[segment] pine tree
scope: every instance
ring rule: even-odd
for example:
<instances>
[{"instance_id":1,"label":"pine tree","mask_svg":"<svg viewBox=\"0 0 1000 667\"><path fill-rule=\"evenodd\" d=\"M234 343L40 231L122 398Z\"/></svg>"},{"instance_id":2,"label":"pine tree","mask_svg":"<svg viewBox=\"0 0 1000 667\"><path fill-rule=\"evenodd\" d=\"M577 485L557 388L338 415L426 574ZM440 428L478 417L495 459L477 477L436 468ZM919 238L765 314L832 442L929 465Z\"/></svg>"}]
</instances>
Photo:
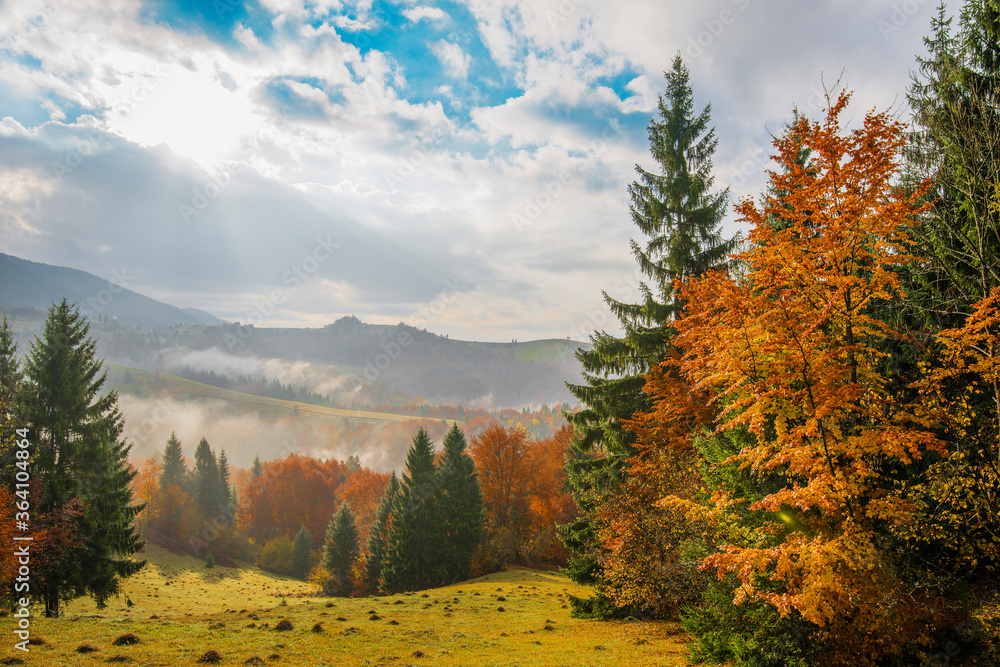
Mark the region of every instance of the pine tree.
<instances>
[{"instance_id":1,"label":"pine tree","mask_svg":"<svg viewBox=\"0 0 1000 667\"><path fill-rule=\"evenodd\" d=\"M168 484L176 485L180 489L184 489L188 474L183 456L181 443L173 432L167 441L162 460L160 483L161 489L165 489Z\"/></svg>"},{"instance_id":2,"label":"pine tree","mask_svg":"<svg viewBox=\"0 0 1000 667\"><path fill-rule=\"evenodd\" d=\"M434 449L427 431L421 428L415 437L406 459L407 472L403 475L399 493L391 510L392 520L388 532L386 561L382 571L383 589L388 592L412 591L436 585L436 553L441 546L440 529L437 523L435 501L437 495L435 481Z\"/></svg>"},{"instance_id":3,"label":"pine tree","mask_svg":"<svg viewBox=\"0 0 1000 667\"><path fill-rule=\"evenodd\" d=\"M919 73L913 76L908 98L913 112L915 129L907 156L913 182L934 177L934 187L928 196L934 208L912 232L922 255L932 261L923 266L921 289L910 289L912 302L922 297L921 309L939 319L942 313L967 312L967 305L986 297L994 286L1000 285L1000 265L995 261L1000 252L1000 210L994 205L1000 193L1000 74L996 69L1000 47L1000 4L995 0L967 0L961 14L958 35L954 35L943 2L932 23L932 36L925 38L928 55L918 59ZM938 326L951 326L951 321L938 321Z\"/></svg>"},{"instance_id":4,"label":"pine tree","mask_svg":"<svg viewBox=\"0 0 1000 667\"><path fill-rule=\"evenodd\" d=\"M258 456L255 455L255 457L250 473L250 480L257 479L263 475L263 467Z\"/></svg>"},{"instance_id":5,"label":"pine tree","mask_svg":"<svg viewBox=\"0 0 1000 667\"><path fill-rule=\"evenodd\" d=\"M22 381L22 371L17 353L17 346L7 319L4 313L0 326L0 474L5 481L14 461L12 451L4 449L14 436L14 431L17 421L17 408L18 394Z\"/></svg>"},{"instance_id":6,"label":"pine tree","mask_svg":"<svg viewBox=\"0 0 1000 667\"><path fill-rule=\"evenodd\" d=\"M34 476L43 486L33 510L38 516L56 512L77 501L82 511L74 521L76 546L64 550L42 571L32 570L40 585L32 587L31 596L44 602L47 617L58 616L61 602L85 595L93 596L99 608L105 607L108 598L119 593L122 580L138 572L146 563L130 558L144 546L135 529L134 520L143 507L133 505L130 485L136 474L128 465L129 445L122 438L124 419L119 411L116 392L101 393L108 376L95 356L96 343L88 337L89 326L78 310L64 300L49 309L42 338L34 341L27 364L22 416L35 445ZM32 559L38 565L46 561L45 557Z\"/></svg>"},{"instance_id":7,"label":"pine tree","mask_svg":"<svg viewBox=\"0 0 1000 667\"><path fill-rule=\"evenodd\" d=\"M438 479L438 519L442 537L438 554L437 579L446 585L467 578L472 555L482 536L485 508L474 461L466 451L466 441L463 431L455 424L444 437L444 455L437 473Z\"/></svg>"},{"instance_id":8,"label":"pine tree","mask_svg":"<svg viewBox=\"0 0 1000 667\"><path fill-rule=\"evenodd\" d=\"M592 348L577 350L586 384L567 387L587 407L566 417L576 428L577 438L567 466L570 487L582 513L578 520L563 528L563 542L574 554L567 571L579 583L590 584L601 581L596 555L599 551L590 517L596 498L621 484L623 462L634 454L634 437L620 426L623 421L650 407L643 390L646 373L666 357L672 332L671 322L683 306L673 295L673 280L698 275L725 262L736 242L722 238L720 228L728 201L728 189L713 194L712 160L718 141L710 124L710 104L696 115L689 73L678 53L666 75L666 94L659 97L658 118L651 119L648 129L651 154L659 169L654 173L637 165L638 180L629 185L631 219L647 239L644 245L633 240L632 250L640 269L651 283L640 283L641 303L623 303L604 292L604 299L624 330L622 338L601 331L591 336Z\"/></svg>"},{"instance_id":9,"label":"pine tree","mask_svg":"<svg viewBox=\"0 0 1000 667\"><path fill-rule=\"evenodd\" d=\"M217 490L221 501L225 506L227 513L231 516L235 515L235 504L233 501L233 491L230 481L230 471L227 457L224 449L221 449L218 459L219 485Z\"/></svg>"},{"instance_id":10,"label":"pine tree","mask_svg":"<svg viewBox=\"0 0 1000 667\"><path fill-rule=\"evenodd\" d=\"M312 552L314 545L311 534L305 526L302 526L296 536L293 543L293 555L292 560L294 576L304 580L308 573L312 562Z\"/></svg>"},{"instance_id":11,"label":"pine tree","mask_svg":"<svg viewBox=\"0 0 1000 667\"><path fill-rule=\"evenodd\" d=\"M382 570L385 562L389 527L391 519L391 509L399 493L399 480L393 472L389 485L384 493L376 512L375 519L369 533L364 574L364 583L367 590L371 592L377 592L382 590Z\"/></svg>"},{"instance_id":12,"label":"pine tree","mask_svg":"<svg viewBox=\"0 0 1000 667\"><path fill-rule=\"evenodd\" d=\"M360 537L353 514L348 504L344 502L329 524L326 532L322 565L331 575L330 594L338 596L349 596L352 591L352 568L359 555L360 546L359 541Z\"/></svg>"},{"instance_id":13,"label":"pine tree","mask_svg":"<svg viewBox=\"0 0 1000 667\"><path fill-rule=\"evenodd\" d=\"M206 439L202 437L195 451L195 466L194 475L196 504L204 517L214 516L225 508L228 494L223 495L220 493L221 481L218 462Z\"/></svg>"}]
</instances>

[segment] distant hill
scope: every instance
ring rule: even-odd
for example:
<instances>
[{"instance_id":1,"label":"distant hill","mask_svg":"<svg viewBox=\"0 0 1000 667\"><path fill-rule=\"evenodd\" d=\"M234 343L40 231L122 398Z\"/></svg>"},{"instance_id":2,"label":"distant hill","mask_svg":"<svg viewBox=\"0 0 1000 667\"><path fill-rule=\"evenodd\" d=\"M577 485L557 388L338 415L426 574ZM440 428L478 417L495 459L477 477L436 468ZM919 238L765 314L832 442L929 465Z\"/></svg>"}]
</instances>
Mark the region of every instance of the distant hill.
<instances>
[{"instance_id":1,"label":"distant hill","mask_svg":"<svg viewBox=\"0 0 1000 667\"><path fill-rule=\"evenodd\" d=\"M189 308L184 309L155 300L83 271L35 262L0 253L0 309L28 308L46 311L52 303L58 303L64 298L80 307L83 312L93 319L115 320L124 326L148 329L178 325L222 325L224 321L204 311Z\"/></svg>"},{"instance_id":2,"label":"distant hill","mask_svg":"<svg viewBox=\"0 0 1000 667\"><path fill-rule=\"evenodd\" d=\"M256 377L324 394L343 404L394 404L418 397L429 404L489 408L509 408L576 403L563 382L580 382L582 372L574 354L581 344L570 340L546 340L512 343L483 343L455 340L405 325L374 325L346 316L323 328L256 328L235 323L218 326L181 326L137 336L109 323L96 323L91 330L98 338L98 352L107 359L132 366L190 376L191 371L204 371L235 379L239 376Z\"/></svg>"},{"instance_id":3,"label":"distant hill","mask_svg":"<svg viewBox=\"0 0 1000 667\"><path fill-rule=\"evenodd\" d=\"M510 343L485 343L456 340L405 325L374 325L346 316L322 328L257 328L224 321L204 311L165 304L79 270L42 264L0 253L0 308L11 317L21 353L27 353L32 339L40 333L47 308L66 297L90 318L98 353L105 360L147 370L192 376L199 371L234 378L241 376L259 378L327 396L344 405L406 404L412 398L431 404L496 409L575 403L564 382L580 383L582 371L574 353L583 343L557 339Z\"/></svg>"}]
</instances>

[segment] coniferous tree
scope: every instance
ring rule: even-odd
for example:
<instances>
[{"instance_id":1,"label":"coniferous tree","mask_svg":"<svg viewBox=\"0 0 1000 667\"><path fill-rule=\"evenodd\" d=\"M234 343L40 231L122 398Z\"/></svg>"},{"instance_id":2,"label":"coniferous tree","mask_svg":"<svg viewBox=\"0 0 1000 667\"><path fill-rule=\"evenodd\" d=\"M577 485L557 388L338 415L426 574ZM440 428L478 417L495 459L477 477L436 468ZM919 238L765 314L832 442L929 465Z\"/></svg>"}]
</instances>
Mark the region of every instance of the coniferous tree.
<instances>
[{"instance_id":1,"label":"coniferous tree","mask_svg":"<svg viewBox=\"0 0 1000 667\"><path fill-rule=\"evenodd\" d=\"M220 494L221 480L218 462L206 439L202 437L195 451L195 466L194 475L196 504L204 517L214 516L224 507L229 496Z\"/></svg>"},{"instance_id":2,"label":"coniferous tree","mask_svg":"<svg viewBox=\"0 0 1000 667\"><path fill-rule=\"evenodd\" d=\"M482 492L479 483L475 463L466 450L466 441L463 431L455 424L444 437L444 454L438 472L438 520L442 538L438 552L437 577L444 584L454 583L467 577L472 555L482 536L485 511Z\"/></svg>"},{"instance_id":3,"label":"coniferous tree","mask_svg":"<svg viewBox=\"0 0 1000 667\"><path fill-rule=\"evenodd\" d=\"M376 512L375 519L369 533L364 574L364 583L367 590L373 592L382 591L382 571L386 556L386 551L389 527L391 519L391 509L399 492L399 482L394 471L389 484L384 493Z\"/></svg>"},{"instance_id":4,"label":"coniferous tree","mask_svg":"<svg viewBox=\"0 0 1000 667\"><path fill-rule=\"evenodd\" d=\"M160 483L161 489L165 489L168 484L172 484L181 489L185 487L188 473L183 456L181 443L173 432L167 441L162 460Z\"/></svg>"},{"instance_id":5,"label":"coniferous tree","mask_svg":"<svg viewBox=\"0 0 1000 667\"><path fill-rule=\"evenodd\" d=\"M308 573L312 562L312 552L314 545L311 534L305 526L302 526L296 536L293 543L293 552L292 561L294 576L304 580Z\"/></svg>"},{"instance_id":6,"label":"coniferous tree","mask_svg":"<svg viewBox=\"0 0 1000 667\"><path fill-rule=\"evenodd\" d=\"M4 475L4 480L13 463L13 452L1 449L13 438L17 420L17 407L18 393L22 380L22 371L17 352L17 346L7 319L4 313L0 326L0 411L0 470L0 474Z\"/></svg>"},{"instance_id":7,"label":"coniferous tree","mask_svg":"<svg viewBox=\"0 0 1000 667\"><path fill-rule=\"evenodd\" d=\"M436 555L441 546L440 529L437 523L436 504L437 493L435 479L434 449L427 431L421 428L415 437L406 459L407 472L403 475L399 492L391 511L392 518L388 533L386 561L382 571L383 589L388 592L412 591L436 585Z\"/></svg>"},{"instance_id":8,"label":"coniferous tree","mask_svg":"<svg viewBox=\"0 0 1000 667\"><path fill-rule=\"evenodd\" d=\"M220 497L220 501L224 504L228 514L235 515L235 504L233 501L233 491L230 481L230 471L227 457L224 449L221 449L218 459L219 485L217 491Z\"/></svg>"},{"instance_id":9,"label":"coniferous tree","mask_svg":"<svg viewBox=\"0 0 1000 667\"><path fill-rule=\"evenodd\" d=\"M951 326L950 314L967 312L969 304L986 297L992 288L1000 284L1000 210L995 204L1000 194L1000 77L997 66L1000 43L1000 3L995 0L967 0L962 8L958 33L954 35L943 2L932 24L932 35L924 39L929 54L918 59L919 71L914 75L908 97L913 114L915 129L907 156L912 181L933 177L934 186L927 196L933 207L911 231L922 255L931 261L919 267L920 284L911 287L911 302L923 301L917 305L938 326Z\"/></svg>"},{"instance_id":10,"label":"coniferous tree","mask_svg":"<svg viewBox=\"0 0 1000 667\"><path fill-rule=\"evenodd\" d=\"M255 458L250 471L250 480L257 479L263 475L263 467L258 456L255 455Z\"/></svg>"},{"instance_id":11,"label":"coniferous tree","mask_svg":"<svg viewBox=\"0 0 1000 667\"><path fill-rule=\"evenodd\" d=\"M360 548L360 537L353 514L348 504L344 502L329 524L326 532L322 565L329 573L331 578L329 589L330 594L338 596L349 596L352 591L352 580L351 576L353 565L358 557Z\"/></svg>"},{"instance_id":12,"label":"coniferous tree","mask_svg":"<svg viewBox=\"0 0 1000 667\"><path fill-rule=\"evenodd\" d=\"M658 118L651 118L648 128L650 150L658 171L648 171L637 164L638 179L629 186L631 219L647 239L643 244L632 241L632 250L640 269L650 282L640 284L641 300L637 303L624 303L604 292L604 299L624 330L622 338L600 331L591 336L592 348L576 351L584 371L585 385L567 385L585 408L567 416L578 432L567 466L570 487L581 511L580 518L563 529L563 541L574 554L567 571L577 582L590 584L601 581L596 555L599 551L591 521L596 498L621 484L623 462L633 455L634 437L620 425L650 404L643 391L646 373L668 355L672 321L683 306L673 295L673 280L698 275L725 262L736 241L723 239L720 230L728 200L728 189L713 193L712 158L718 142L710 125L710 104L696 114L688 71L678 53L666 75L666 94L659 97Z\"/></svg>"},{"instance_id":13,"label":"coniferous tree","mask_svg":"<svg viewBox=\"0 0 1000 667\"><path fill-rule=\"evenodd\" d=\"M84 595L91 595L102 609L110 597L119 594L122 580L139 571L146 562L131 559L143 546L133 523L142 506L133 505L130 484L136 474L128 465L129 444L122 439L124 420L118 409L116 392L101 393L108 376L95 356L96 343L88 337L89 327L79 310L63 301L49 309L42 338L34 341L27 364L22 417L35 444L34 475L42 487L33 510L40 516L58 512L76 502L81 510L73 521L74 547L65 549L41 571L32 570L40 585L32 587L31 596L44 602L47 617L59 616L60 603ZM47 559L39 558L33 561L41 565Z\"/></svg>"}]
</instances>

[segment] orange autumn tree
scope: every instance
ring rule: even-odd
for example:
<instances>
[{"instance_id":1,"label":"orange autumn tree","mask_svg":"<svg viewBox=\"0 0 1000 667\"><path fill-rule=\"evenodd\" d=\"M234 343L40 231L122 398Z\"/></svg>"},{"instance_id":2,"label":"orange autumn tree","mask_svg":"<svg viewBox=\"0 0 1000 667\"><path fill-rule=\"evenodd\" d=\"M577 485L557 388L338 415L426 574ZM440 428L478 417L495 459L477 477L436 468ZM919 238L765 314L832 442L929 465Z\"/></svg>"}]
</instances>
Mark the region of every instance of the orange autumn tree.
<instances>
[{"instance_id":1,"label":"orange autumn tree","mask_svg":"<svg viewBox=\"0 0 1000 667\"><path fill-rule=\"evenodd\" d=\"M920 392L924 415L934 422L948 446L949 456L929 466L913 484L919 507L918 520L906 530L906 537L916 544L938 546L942 570L958 573L969 582L995 577L1000 566L1000 471L1000 293L1000 287L994 287L988 296L972 306L971 312L960 326L941 330L936 336L935 354L922 364L923 376L911 385Z\"/></svg>"},{"instance_id":2,"label":"orange autumn tree","mask_svg":"<svg viewBox=\"0 0 1000 667\"><path fill-rule=\"evenodd\" d=\"M769 484L762 498L744 507L738 489L716 487L702 515L720 529L718 549L700 561L703 569L739 578L734 603L756 600L772 605L783 617L795 612L812 625L825 649L823 664L870 664L913 643L930 641L929 630L945 616L945 605L933 588L907 581L884 540L913 522L917 504L886 475L944 449L917 408L892 393L883 362L887 345L905 336L878 317L884 305L903 297L898 270L914 260L906 230L924 208L919 202L926 185L909 194L893 186L904 141L903 126L884 113L868 113L859 129L844 132L839 120L851 96L844 92L831 102L823 123L798 118L774 144L780 171L770 171L771 192L759 206L748 198L736 206L742 220L750 225L749 249L733 257L741 272L705 274L680 288L686 307L673 342L683 355L650 381L650 390L659 394L653 411L632 425L641 440L682 451L688 444L675 416L692 410L688 397L663 383L677 376L708 397L717 414L713 433L742 432L739 449L723 463L738 465ZM731 530L733 512L739 508L764 514L764 526L754 531ZM699 509L689 496L673 493L657 502L659 506ZM810 152L809 164L802 164L803 149Z\"/></svg>"},{"instance_id":3,"label":"orange autumn tree","mask_svg":"<svg viewBox=\"0 0 1000 667\"><path fill-rule=\"evenodd\" d=\"M575 504L564 488L565 477L564 462L572 431L566 427L549 438L536 440L519 424L507 428L494 421L470 439L468 450L476 464L486 512L484 536L474 558L474 568L478 571L493 571L517 559L529 565L539 562L559 563L566 557L555 536L555 524L569 521L576 511Z\"/></svg>"}]
</instances>

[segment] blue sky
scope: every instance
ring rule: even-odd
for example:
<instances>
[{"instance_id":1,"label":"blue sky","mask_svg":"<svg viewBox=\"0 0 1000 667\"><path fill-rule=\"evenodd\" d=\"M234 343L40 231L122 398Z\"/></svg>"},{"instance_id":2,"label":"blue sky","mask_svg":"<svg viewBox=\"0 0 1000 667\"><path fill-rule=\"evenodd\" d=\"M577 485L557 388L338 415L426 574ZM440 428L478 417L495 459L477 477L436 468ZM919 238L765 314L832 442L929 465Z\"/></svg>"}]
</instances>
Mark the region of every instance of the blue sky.
<instances>
[{"instance_id":1,"label":"blue sky","mask_svg":"<svg viewBox=\"0 0 1000 667\"><path fill-rule=\"evenodd\" d=\"M651 169L645 129L672 58L679 50L690 67L697 106L710 103L719 141L714 167L719 187L732 186L733 200L761 192L771 139L795 107L815 117L821 109L821 88L839 80L855 91L854 118L874 107L892 109L906 121L905 92L935 6L928 1L850 0L808 3L797 0L710 0L698 3L660 0L469 0L465 1L239 0L53 0L0 2L0 250L33 260L79 268L110 279L117 273L136 277L129 288L174 304L204 308L222 317L267 326L321 326L349 313L371 323L417 322L452 337L483 340L584 337L595 328L615 329L600 292L624 299L635 294L627 188L637 163ZM727 231L740 230L730 215Z\"/></svg>"}]
</instances>

